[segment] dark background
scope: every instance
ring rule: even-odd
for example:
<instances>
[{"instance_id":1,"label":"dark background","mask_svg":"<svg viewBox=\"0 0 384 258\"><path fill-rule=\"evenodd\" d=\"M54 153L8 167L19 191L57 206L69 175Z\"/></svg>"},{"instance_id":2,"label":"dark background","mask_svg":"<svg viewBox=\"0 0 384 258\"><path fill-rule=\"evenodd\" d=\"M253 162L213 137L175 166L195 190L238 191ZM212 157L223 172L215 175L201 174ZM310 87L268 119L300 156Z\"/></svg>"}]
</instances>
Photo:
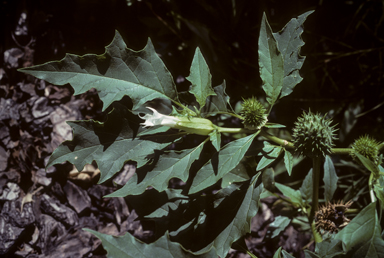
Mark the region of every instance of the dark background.
<instances>
[{"instance_id":1,"label":"dark background","mask_svg":"<svg viewBox=\"0 0 384 258\"><path fill-rule=\"evenodd\" d=\"M255 1L246 0L204 1L200 0L188 1L139 1L107 0L103 1L89 0L78 1L72 0L61 1L39 0L10 1L4 0L1 4L1 39L0 53L17 45L11 36L17 28L25 27L24 35L14 36L19 44L25 46L34 38L34 64L61 59L67 52L81 55L89 53L103 54L105 46L111 42L116 29L121 33L130 49L141 50L150 36L156 49L177 81L180 90L186 90L189 86L183 78L188 75L195 48L199 46L208 63L213 77L213 84L218 85L225 79L227 83L227 92L233 103L249 96L263 97L258 69L258 34L262 13L266 12L269 21L273 30L278 31L292 18L310 10L316 10L308 18L304 25L305 30L302 36L305 42L301 52L306 59L300 74L304 79L296 88L292 95L281 100L275 107L272 119L290 127L303 110L311 110L329 114L343 126L352 121L344 121L346 111L350 113L354 111L360 115L352 133L344 128L340 129L342 144L347 145L359 134L369 133L382 141L383 122L383 107L376 107L384 103L383 73L384 29L383 0L349 1L335 0ZM19 24L21 13L26 13L26 22Z\"/></svg>"},{"instance_id":2,"label":"dark background","mask_svg":"<svg viewBox=\"0 0 384 258\"><path fill-rule=\"evenodd\" d=\"M210 68L214 87L226 80L227 91L233 106L244 98L255 96L261 100L265 95L261 87L258 63L258 38L262 15L265 11L273 31L277 32L291 19L310 10L316 10L306 20L302 37L305 42L300 54L306 57L301 73L303 80L290 95L280 100L274 107L269 120L287 125L287 138L296 119L305 110L326 113L339 125L337 147L347 147L359 136L368 134L380 141L384 141L384 83L384 1L378 0L345 1L341 0L296 0L292 1L220 0L205 1L201 0L144 0L140 1L108 0L63 0L3 0L0 4L1 66L6 75L0 75L0 86L6 85L6 90L0 87L0 99L13 99L17 105L27 101L26 97L17 98L19 90L16 85L26 77L15 69L27 64L20 59L18 67L9 67L3 58L5 52L12 48L33 49L33 57L28 64L32 65L62 59L66 53L81 55L90 53L102 54L118 29L130 49L139 50L144 47L149 37L174 78L179 91L187 90L189 85L186 80L196 47L200 48ZM19 139L18 131L29 131L33 137L50 135L50 131L40 130L36 122L18 123L8 119L0 121L1 129L9 128L12 142ZM87 110L86 118L102 118L101 106L94 92L87 99L94 103L93 108ZM356 178L341 179L339 197L346 197L343 191L362 175L355 169ZM302 180L308 171L311 164L303 164L304 171L300 176L300 167L296 167L291 181ZM22 174L20 185L26 193L31 184L30 176L25 176L27 168L21 168ZM19 160L11 155L6 169L24 167ZM29 162L40 168L44 168L44 158L51 154L47 151L36 161ZM338 168L339 177L351 174L350 169ZM361 189L360 185L348 193L350 198ZM44 95L39 88L40 83L36 83L35 94ZM15 152L0 142L1 148ZM39 145L35 139L32 146ZM336 156L335 163L340 160Z\"/></svg>"}]
</instances>

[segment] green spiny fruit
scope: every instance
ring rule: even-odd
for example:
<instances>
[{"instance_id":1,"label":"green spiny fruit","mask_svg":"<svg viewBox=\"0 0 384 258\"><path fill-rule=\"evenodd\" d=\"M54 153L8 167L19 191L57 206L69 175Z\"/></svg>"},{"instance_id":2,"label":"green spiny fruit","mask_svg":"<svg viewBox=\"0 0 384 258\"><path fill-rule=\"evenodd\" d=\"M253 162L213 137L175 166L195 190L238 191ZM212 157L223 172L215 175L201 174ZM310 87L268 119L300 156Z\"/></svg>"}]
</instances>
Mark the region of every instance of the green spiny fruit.
<instances>
[{"instance_id":1,"label":"green spiny fruit","mask_svg":"<svg viewBox=\"0 0 384 258\"><path fill-rule=\"evenodd\" d=\"M244 120L243 123L245 128L254 130L255 129L259 129L266 124L267 120L266 110L262 104L254 97L247 99L243 101L241 115L242 115Z\"/></svg>"},{"instance_id":2,"label":"green spiny fruit","mask_svg":"<svg viewBox=\"0 0 384 258\"><path fill-rule=\"evenodd\" d=\"M353 159L360 163L360 161L356 156L355 154L356 152L362 155L377 164L379 163L379 156L378 158L379 151L379 147L380 143L375 140L367 135L359 137L352 145L352 149L353 149L352 155Z\"/></svg>"},{"instance_id":3,"label":"green spiny fruit","mask_svg":"<svg viewBox=\"0 0 384 258\"><path fill-rule=\"evenodd\" d=\"M302 117L299 117L297 121L293 130L293 141L295 148L296 152L303 156L314 157L323 156L327 155L331 153L331 149L334 145L332 141L336 139L334 132L337 130L333 128L335 127L329 125L333 122L329 119L325 119L325 116L321 116L320 114L314 114L309 111L308 113L303 113Z\"/></svg>"}]
</instances>

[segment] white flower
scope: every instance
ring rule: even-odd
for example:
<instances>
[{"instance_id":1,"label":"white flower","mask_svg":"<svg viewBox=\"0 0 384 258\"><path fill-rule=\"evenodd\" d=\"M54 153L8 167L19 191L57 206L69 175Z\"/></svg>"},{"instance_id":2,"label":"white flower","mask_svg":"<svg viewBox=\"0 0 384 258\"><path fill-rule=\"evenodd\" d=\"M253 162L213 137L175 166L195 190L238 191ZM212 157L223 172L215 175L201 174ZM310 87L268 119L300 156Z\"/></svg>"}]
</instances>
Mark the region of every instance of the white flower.
<instances>
[{"instance_id":1,"label":"white flower","mask_svg":"<svg viewBox=\"0 0 384 258\"><path fill-rule=\"evenodd\" d=\"M154 126L160 125L178 129L191 133L202 135L207 135L214 131L216 127L210 120L202 118L190 117L192 118L170 116L161 114L154 109L147 106L147 108L153 111L153 114L145 114L144 116L140 116L140 118L145 120L145 122L140 124L145 127Z\"/></svg>"},{"instance_id":2,"label":"white flower","mask_svg":"<svg viewBox=\"0 0 384 258\"><path fill-rule=\"evenodd\" d=\"M149 107L146 107L154 112L152 113L154 114L146 114L143 116L141 116L139 115L141 119L143 119L146 121L145 122L140 124L144 126L144 127L155 126L160 125L172 127L176 126L177 122L181 120L180 119L176 117L172 116L169 116L161 114L154 109Z\"/></svg>"}]
</instances>

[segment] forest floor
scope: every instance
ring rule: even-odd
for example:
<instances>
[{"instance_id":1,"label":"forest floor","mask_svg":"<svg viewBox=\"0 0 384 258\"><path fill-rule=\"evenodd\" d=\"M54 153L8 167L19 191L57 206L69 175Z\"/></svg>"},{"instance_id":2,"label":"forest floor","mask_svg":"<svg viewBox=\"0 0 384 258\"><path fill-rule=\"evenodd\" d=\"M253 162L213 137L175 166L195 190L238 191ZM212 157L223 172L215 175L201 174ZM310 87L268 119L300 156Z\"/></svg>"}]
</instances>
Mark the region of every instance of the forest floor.
<instances>
[{"instance_id":1,"label":"forest floor","mask_svg":"<svg viewBox=\"0 0 384 258\"><path fill-rule=\"evenodd\" d=\"M89 164L80 172L69 163L45 168L50 156L61 142L72 139L72 131L66 120L99 119L103 117L100 101L95 90L74 97L70 86L58 87L19 72L18 68L34 65L34 41L27 45L8 49L3 52L4 64L0 71L0 256L11 257L107 257L99 239L82 229L88 228L119 237L127 232L144 241L150 241L154 230L140 223L137 213L130 206L124 198L102 198L117 189L113 184L97 185L99 172L95 164ZM302 250L310 242L310 235L300 232L291 225L277 237L271 238L269 226L275 217L282 214L282 206L276 205L276 197L262 200L258 214L252 219L251 233L244 237L248 249L258 257L271 257L280 246L297 257L304 257ZM121 183L126 182L135 171L135 166L127 164L113 181ZM250 257L242 251L231 250L229 257Z\"/></svg>"}]
</instances>

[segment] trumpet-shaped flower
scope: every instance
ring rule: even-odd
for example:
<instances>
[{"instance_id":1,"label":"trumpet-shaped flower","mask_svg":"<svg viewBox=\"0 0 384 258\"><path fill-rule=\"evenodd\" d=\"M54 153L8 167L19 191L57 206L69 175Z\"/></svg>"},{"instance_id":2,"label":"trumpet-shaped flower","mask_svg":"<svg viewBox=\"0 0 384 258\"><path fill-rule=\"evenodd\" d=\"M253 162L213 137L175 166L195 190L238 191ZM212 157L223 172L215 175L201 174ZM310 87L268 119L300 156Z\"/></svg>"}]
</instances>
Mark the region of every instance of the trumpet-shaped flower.
<instances>
[{"instance_id":1,"label":"trumpet-shaped flower","mask_svg":"<svg viewBox=\"0 0 384 258\"><path fill-rule=\"evenodd\" d=\"M202 135L207 135L212 132L217 128L210 120L202 118L197 118L193 117L191 118L183 117L179 117L164 115L158 112L154 108L146 107L154 112L152 114L145 114L144 116L140 116L140 118L145 120L145 122L140 124L146 127L155 126L160 125L178 129L191 133Z\"/></svg>"}]
</instances>

